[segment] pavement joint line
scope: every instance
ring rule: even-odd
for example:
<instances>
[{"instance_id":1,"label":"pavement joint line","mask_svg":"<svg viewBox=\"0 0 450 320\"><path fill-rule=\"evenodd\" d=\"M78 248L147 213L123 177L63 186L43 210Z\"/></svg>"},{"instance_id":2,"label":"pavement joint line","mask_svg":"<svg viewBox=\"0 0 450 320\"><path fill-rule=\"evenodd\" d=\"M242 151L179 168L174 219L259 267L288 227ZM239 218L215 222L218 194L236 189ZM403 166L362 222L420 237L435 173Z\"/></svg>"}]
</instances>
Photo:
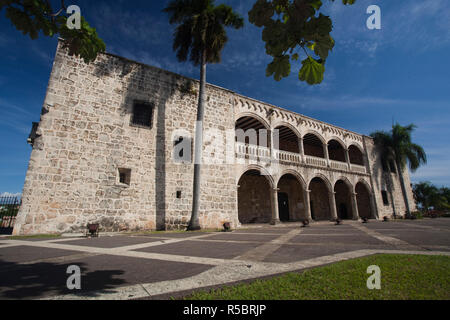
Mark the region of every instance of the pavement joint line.
<instances>
[{"instance_id":1,"label":"pavement joint line","mask_svg":"<svg viewBox=\"0 0 450 320\"><path fill-rule=\"evenodd\" d=\"M213 235L216 233L210 233L206 234L205 234L197 236L184 238L174 238L176 239L171 238L166 240L166 239L160 241L143 243L133 245L118 247L114 249L125 250L130 250L128 251L135 250L150 247L176 243L196 239L202 239Z\"/></svg>"},{"instance_id":2,"label":"pavement joint line","mask_svg":"<svg viewBox=\"0 0 450 320\"><path fill-rule=\"evenodd\" d=\"M398 246L405 248L412 247L410 248L417 249L424 249L419 246L416 246L398 238L385 235L373 230L361 225L356 225L352 226L354 227L377 239L391 245Z\"/></svg>"},{"instance_id":3,"label":"pavement joint line","mask_svg":"<svg viewBox=\"0 0 450 320\"><path fill-rule=\"evenodd\" d=\"M263 261L266 257L274 252L280 248L284 244L293 238L301 233L301 229L295 229L269 242L255 248L249 250L243 254L233 259L238 260L244 260L259 261Z\"/></svg>"},{"instance_id":4,"label":"pavement joint line","mask_svg":"<svg viewBox=\"0 0 450 320\"><path fill-rule=\"evenodd\" d=\"M81 294L71 294L40 298L40 300L125 300L156 297L161 295L227 284L245 280L250 280L268 276L273 276L288 272L298 272L309 268L322 266L337 262L378 254L404 254L427 255L437 255L450 256L450 252L411 251L397 250L379 250L368 249L347 252L300 261L286 264L272 263L250 262L251 266L240 263L220 265L194 276L182 279L120 287L109 290L109 292L100 291Z\"/></svg>"},{"instance_id":5,"label":"pavement joint line","mask_svg":"<svg viewBox=\"0 0 450 320\"><path fill-rule=\"evenodd\" d=\"M237 261L235 260L200 257L177 255L157 253L152 253L136 251L130 251L117 248L103 248L82 246L58 244L53 243L31 242L16 240L9 240L8 242L20 245L26 246L73 251L78 251L82 252L118 256L134 258L152 259L172 262L176 262L196 264L211 265L215 266L223 264L234 263ZM249 261L240 261L243 263L247 263Z\"/></svg>"}]
</instances>

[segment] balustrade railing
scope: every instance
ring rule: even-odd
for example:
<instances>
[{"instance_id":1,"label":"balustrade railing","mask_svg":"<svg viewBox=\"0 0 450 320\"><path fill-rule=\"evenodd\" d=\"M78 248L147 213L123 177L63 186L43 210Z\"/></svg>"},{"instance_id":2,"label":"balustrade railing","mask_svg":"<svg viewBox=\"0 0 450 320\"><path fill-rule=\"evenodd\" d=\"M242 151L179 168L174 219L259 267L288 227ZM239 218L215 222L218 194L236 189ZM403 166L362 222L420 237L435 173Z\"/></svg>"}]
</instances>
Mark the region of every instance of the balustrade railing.
<instances>
[{"instance_id":1,"label":"balustrade railing","mask_svg":"<svg viewBox=\"0 0 450 320\"><path fill-rule=\"evenodd\" d=\"M327 163L327 159L313 156L305 155L303 163L301 154L280 150L273 150L272 156L270 148L237 142L236 143L236 152L238 157L247 157L253 159L257 159L265 161L269 161L272 159L279 161L299 165L303 164L321 167L328 167ZM344 171L349 171L348 164L345 162L329 160L330 166L332 169ZM365 166L351 164L350 168L352 172L367 173Z\"/></svg>"},{"instance_id":2,"label":"balustrade railing","mask_svg":"<svg viewBox=\"0 0 450 320\"><path fill-rule=\"evenodd\" d=\"M300 164L302 163L301 156L299 153L294 153L281 150L274 150L274 158L279 161L295 163L296 164Z\"/></svg>"},{"instance_id":3,"label":"balustrade railing","mask_svg":"<svg viewBox=\"0 0 450 320\"><path fill-rule=\"evenodd\" d=\"M330 160L330 164L331 168L338 170L348 171L349 168L347 163L345 162L336 161L334 160Z\"/></svg>"},{"instance_id":4,"label":"balustrade railing","mask_svg":"<svg viewBox=\"0 0 450 320\"><path fill-rule=\"evenodd\" d=\"M352 164L351 165L351 171L362 173L366 174L367 172L366 168L367 167L358 165Z\"/></svg>"},{"instance_id":5,"label":"balustrade railing","mask_svg":"<svg viewBox=\"0 0 450 320\"><path fill-rule=\"evenodd\" d=\"M305 160L306 164L316 166L323 167L327 167L327 163L326 159L312 156L306 156L305 154Z\"/></svg>"}]
</instances>

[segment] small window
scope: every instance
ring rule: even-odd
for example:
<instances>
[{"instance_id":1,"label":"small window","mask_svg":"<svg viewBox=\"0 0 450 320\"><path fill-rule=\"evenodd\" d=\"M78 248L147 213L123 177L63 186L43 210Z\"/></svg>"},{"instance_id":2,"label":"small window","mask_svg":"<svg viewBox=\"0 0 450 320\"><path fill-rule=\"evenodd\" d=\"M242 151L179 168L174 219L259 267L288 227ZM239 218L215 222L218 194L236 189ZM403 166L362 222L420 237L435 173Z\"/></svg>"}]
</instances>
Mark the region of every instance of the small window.
<instances>
[{"instance_id":1,"label":"small window","mask_svg":"<svg viewBox=\"0 0 450 320\"><path fill-rule=\"evenodd\" d=\"M131 179L131 169L118 168L119 174L119 183L127 185L130 185Z\"/></svg>"},{"instance_id":2,"label":"small window","mask_svg":"<svg viewBox=\"0 0 450 320\"><path fill-rule=\"evenodd\" d=\"M152 126L153 114L153 108L154 110L153 104L148 103L144 102L135 102L133 108L133 112L131 120L131 124L137 126L147 128L151 128Z\"/></svg>"},{"instance_id":3,"label":"small window","mask_svg":"<svg viewBox=\"0 0 450 320\"><path fill-rule=\"evenodd\" d=\"M173 158L175 162L188 163L192 162L192 139L187 137L180 136L175 139L174 143L174 147Z\"/></svg>"},{"instance_id":4,"label":"small window","mask_svg":"<svg viewBox=\"0 0 450 320\"><path fill-rule=\"evenodd\" d=\"M182 195L182 193L179 189L176 193L176 197L177 199L181 199Z\"/></svg>"},{"instance_id":5,"label":"small window","mask_svg":"<svg viewBox=\"0 0 450 320\"><path fill-rule=\"evenodd\" d=\"M385 206L389 205L389 203L388 196L386 191L382 191L382 195L383 203Z\"/></svg>"}]
</instances>

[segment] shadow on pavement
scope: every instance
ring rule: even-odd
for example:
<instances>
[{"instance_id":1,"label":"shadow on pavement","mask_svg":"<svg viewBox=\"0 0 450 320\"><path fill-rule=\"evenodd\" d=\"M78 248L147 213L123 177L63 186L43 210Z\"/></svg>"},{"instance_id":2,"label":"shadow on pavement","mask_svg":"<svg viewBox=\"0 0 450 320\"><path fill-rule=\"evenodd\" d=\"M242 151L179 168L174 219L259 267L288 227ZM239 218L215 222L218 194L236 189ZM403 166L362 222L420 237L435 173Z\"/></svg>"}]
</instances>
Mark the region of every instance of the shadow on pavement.
<instances>
[{"instance_id":1,"label":"shadow on pavement","mask_svg":"<svg viewBox=\"0 0 450 320\"><path fill-rule=\"evenodd\" d=\"M121 275L125 272L121 270L114 270L86 272L85 264L81 263L74 264L80 267L81 271L81 290L69 290L67 287L67 280L72 274L66 273L68 268L71 264L40 263L29 265L19 264L0 260L0 299L34 299L58 295L69 294L81 294L86 295L89 291L97 291L92 297L98 296L98 294L104 293L113 288L121 285L126 282L122 279L117 279L116 277Z\"/></svg>"}]
</instances>

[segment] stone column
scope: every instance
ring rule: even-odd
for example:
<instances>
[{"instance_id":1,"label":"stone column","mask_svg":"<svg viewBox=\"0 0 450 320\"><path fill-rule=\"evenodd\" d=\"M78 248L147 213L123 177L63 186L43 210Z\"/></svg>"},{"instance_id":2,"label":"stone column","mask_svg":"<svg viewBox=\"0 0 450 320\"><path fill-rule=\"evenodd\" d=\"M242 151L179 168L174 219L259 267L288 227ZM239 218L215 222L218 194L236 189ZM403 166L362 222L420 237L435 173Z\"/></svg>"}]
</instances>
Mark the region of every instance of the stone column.
<instances>
[{"instance_id":1,"label":"stone column","mask_svg":"<svg viewBox=\"0 0 450 320\"><path fill-rule=\"evenodd\" d=\"M352 192L351 196L352 208L353 216L353 220L357 220L359 219L359 215L357 201L357 194Z\"/></svg>"},{"instance_id":2,"label":"stone column","mask_svg":"<svg viewBox=\"0 0 450 320\"><path fill-rule=\"evenodd\" d=\"M310 200L310 196L311 190L305 190L304 192L305 210L305 218L309 220L307 221L312 221L311 211Z\"/></svg>"},{"instance_id":3,"label":"stone column","mask_svg":"<svg viewBox=\"0 0 450 320\"><path fill-rule=\"evenodd\" d=\"M348 167L348 170L351 171L351 166L349 154L349 150L347 147L345 150L345 159L347 163Z\"/></svg>"},{"instance_id":4,"label":"stone column","mask_svg":"<svg viewBox=\"0 0 450 320\"><path fill-rule=\"evenodd\" d=\"M272 202L271 200L272 206L272 212L271 225L275 225L279 223L280 222L279 217L278 197L278 193L279 189L278 188L274 188L273 190L272 188Z\"/></svg>"},{"instance_id":5,"label":"stone column","mask_svg":"<svg viewBox=\"0 0 450 320\"><path fill-rule=\"evenodd\" d=\"M327 167L330 167L330 162L328 148L328 144L323 144L323 149L325 157L327 163Z\"/></svg>"},{"instance_id":6,"label":"stone column","mask_svg":"<svg viewBox=\"0 0 450 320\"><path fill-rule=\"evenodd\" d=\"M332 220L336 220L338 218L337 213L336 203L335 196L336 193L334 192L329 192L329 202L331 213L331 218Z\"/></svg>"},{"instance_id":7,"label":"stone column","mask_svg":"<svg viewBox=\"0 0 450 320\"><path fill-rule=\"evenodd\" d=\"M303 137L299 138L299 152L301 156L301 159L302 163L305 163L305 159L304 146Z\"/></svg>"}]
</instances>

